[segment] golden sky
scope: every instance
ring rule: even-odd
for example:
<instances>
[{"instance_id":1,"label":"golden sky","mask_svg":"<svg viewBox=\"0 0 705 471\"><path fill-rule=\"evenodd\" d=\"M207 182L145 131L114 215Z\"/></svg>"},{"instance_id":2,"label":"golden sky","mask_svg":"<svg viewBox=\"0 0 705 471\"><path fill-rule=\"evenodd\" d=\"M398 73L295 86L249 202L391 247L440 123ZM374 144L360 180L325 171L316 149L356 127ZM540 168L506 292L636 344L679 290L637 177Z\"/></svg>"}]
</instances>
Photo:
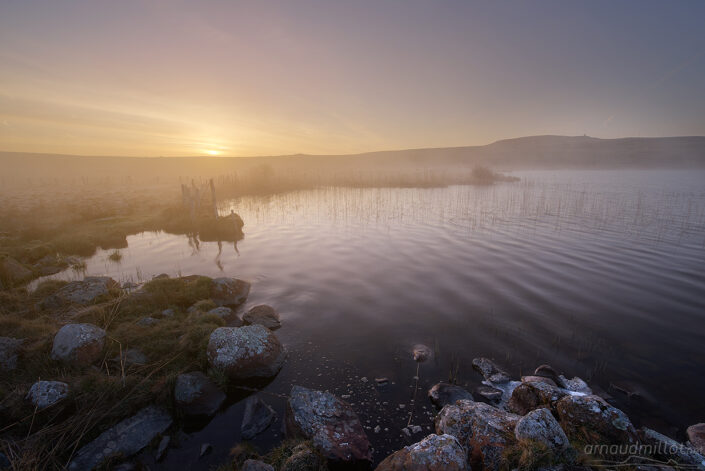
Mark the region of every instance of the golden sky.
<instances>
[{"instance_id":1,"label":"golden sky","mask_svg":"<svg viewBox=\"0 0 705 471\"><path fill-rule=\"evenodd\" d=\"M598 137L705 134L704 60L705 38L700 20L705 16L705 2L596 2L588 4L556 1L535 2L317 1L106 1L0 1L0 150L101 155L265 155L303 153L350 153L374 150L487 144L498 139L536 134L592 135Z\"/></svg>"}]
</instances>

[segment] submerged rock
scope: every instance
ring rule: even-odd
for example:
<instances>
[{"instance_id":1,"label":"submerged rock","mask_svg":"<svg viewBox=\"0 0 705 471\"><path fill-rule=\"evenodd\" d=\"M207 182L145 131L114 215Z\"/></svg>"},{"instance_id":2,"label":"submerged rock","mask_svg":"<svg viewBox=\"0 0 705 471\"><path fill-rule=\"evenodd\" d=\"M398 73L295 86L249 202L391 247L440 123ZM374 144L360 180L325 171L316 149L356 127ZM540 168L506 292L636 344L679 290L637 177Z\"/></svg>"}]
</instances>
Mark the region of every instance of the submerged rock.
<instances>
[{"instance_id":1,"label":"submerged rock","mask_svg":"<svg viewBox=\"0 0 705 471\"><path fill-rule=\"evenodd\" d=\"M580 441L589 444L620 444L625 443L629 444L637 442L637 434L628 417L620 410L613 407L601 398L593 395L588 396L582 395L566 395L556 403L556 409L561 426L571 440Z\"/></svg>"},{"instance_id":2,"label":"submerged rock","mask_svg":"<svg viewBox=\"0 0 705 471\"><path fill-rule=\"evenodd\" d=\"M69 387L67 383L56 381L38 381L32 385L26 397L39 411L54 404L65 398L69 392Z\"/></svg>"},{"instance_id":3,"label":"submerged rock","mask_svg":"<svg viewBox=\"0 0 705 471\"><path fill-rule=\"evenodd\" d=\"M428 395L432 403L439 409L443 408L446 404L453 404L459 399L473 400L473 395L460 386L444 383L437 383L428 391Z\"/></svg>"},{"instance_id":4,"label":"submerged rock","mask_svg":"<svg viewBox=\"0 0 705 471\"><path fill-rule=\"evenodd\" d=\"M673 461L681 465L702 469L705 469L705 457L696 450L686 446L668 437L648 428L642 428L639 434L642 444L651 445L655 451L655 457L660 460L665 461Z\"/></svg>"},{"instance_id":5,"label":"submerged rock","mask_svg":"<svg viewBox=\"0 0 705 471\"><path fill-rule=\"evenodd\" d=\"M260 460L248 459L243 464L241 468L240 467L241 471L276 471L271 465L267 464Z\"/></svg>"},{"instance_id":6,"label":"submerged rock","mask_svg":"<svg viewBox=\"0 0 705 471\"><path fill-rule=\"evenodd\" d=\"M83 323L85 324L68 324L63 326L55 336L51 355L52 359L74 364L79 365L88 365L98 360L101 356L104 345L106 333L103 329L91 324Z\"/></svg>"},{"instance_id":7,"label":"submerged rock","mask_svg":"<svg viewBox=\"0 0 705 471\"><path fill-rule=\"evenodd\" d=\"M17 369L18 356L20 349L23 343L23 339L18 339L7 337L0 337L0 371L11 371Z\"/></svg>"},{"instance_id":8,"label":"submerged rock","mask_svg":"<svg viewBox=\"0 0 705 471\"><path fill-rule=\"evenodd\" d=\"M705 423L698 423L687 428L687 433L688 439L692 446L702 454L705 454Z\"/></svg>"},{"instance_id":9,"label":"submerged rock","mask_svg":"<svg viewBox=\"0 0 705 471\"><path fill-rule=\"evenodd\" d=\"M92 304L100 297L108 294L110 289L116 289L121 286L113 279L109 277L103 277L94 276L90 277L86 277L81 281L72 281L65 285L53 294L45 298L41 303L41 307L45 309L56 309L74 304L85 305Z\"/></svg>"},{"instance_id":10,"label":"submerged rock","mask_svg":"<svg viewBox=\"0 0 705 471\"><path fill-rule=\"evenodd\" d=\"M455 404L445 406L436 418L435 426L437 435L448 434L457 438L462 446L467 449L470 462L472 469L499 470L502 463L502 456L505 448L515 443L514 430L521 417L499 409L484 403L459 400Z\"/></svg>"},{"instance_id":11,"label":"submerged rock","mask_svg":"<svg viewBox=\"0 0 705 471\"><path fill-rule=\"evenodd\" d=\"M448 435L439 435L431 434L419 442L404 448L387 457L377 466L376 471L465 471L470 469L467 460L467 453L454 436Z\"/></svg>"},{"instance_id":12,"label":"submerged rock","mask_svg":"<svg viewBox=\"0 0 705 471\"><path fill-rule=\"evenodd\" d=\"M554 454L559 455L570 447L569 441L564 431L548 409L543 408L532 411L520 419L515 428L515 435L518 440L532 440L542 443L548 447Z\"/></svg>"},{"instance_id":13,"label":"submerged rock","mask_svg":"<svg viewBox=\"0 0 705 471\"><path fill-rule=\"evenodd\" d=\"M101 434L94 440L80 449L67 468L71 471L77 471L92 470L98 467L111 457L116 456L127 458L137 453L147 446L153 439L165 431L172 423L172 419L166 410L153 406L148 406L133 416L124 420Z\"/></svg>"},{"instance_id":14,"label":"submerged rock","mask_svg":"<svg viewBox=\"0 0 705 471\"><path fill-rule=\"evenodd\" d=\"M513 412L520 415L524 415L533 410L540 408L546 407L555 412L556 405L559 400L569 393L557 387L544 382L523 382L514 389L508 403L508 409Z\"/></svg>"},{"instance_id":15,"label":"submerged rock","mask_svg":"<svg viewBox=\"0 0 705 471\"><path fill-rule=\"evenodd\" d=\"M241 427L241 432L242 438L248 440L253 438L267 429L276 418L276 413L273 408L256 396L250 396L246 401L245 410Z\"/></svg>"},{"instance_id":16,"label":"submerged rock","mask_svg":"<svg viewBox=\"0 0 705 471\"><path fill-rule=\"evenodd\" d=\"M272 330L278 329L281 326L280 317L277 311L270 306L266 305L259 305L252 308L246 313L243 316L243 321L247 324L260 324Z\"/></svg>"},{"instance_id":17,"label":"submerged rock","mask_svg":"<svg viewBox=\"0 0 705 471\"><path fill-rule=\"evenodd\" d=\"M287 405L286 420L286 431L289 436L310 439L323 456L329 460L335 462L369 464L372 458L370 443L357 415L348 404L329 392L323 392L309 389L299 386L293 386Z\"/></svg>"},{"instance_id":18,"label":"submerged rock","mask_svg":"<svg viewBox=\"0 0 705 471\"><path fill-rule=\"evenodd\" d=\"M208 344L207 353L210 366L226 373L230 379L242 379L275 376L281 368L286 357L285 350L275 335L268 329L260 325L239 327L222 327L215 329L212 333Z\"/></svg>"},{"instance_id":19,"label":"submerged rock","mask_svg":"<svg viewBox=\"0 0 705 471\"><path fill-rule=\"evenodd\" d=\"M494 384L500 384L509 382L511 379L509 375L498 367L493 361L487 358L482 357L471 360L473 368L481 374L484 378L487 381Z\"/></svg>"},{"instance_id":20,"label":"submerged rock","mask_svg":"<svg viewBox=\"0 0 705 471\"><path fill-rule=\"evenodd\" d=\"M250 283L245 281L233 278L214 278L211 290L211 299L219 306L237 307L246 301L250 288Z\"/></svg>"},{"instance_id":21,"label":"submerged rock","mask_svg":"<svg viewBox=\"0 0 705 471\"><path fill-rule=\"evenodd\" d=\"M214 415L225 400L226 396L209 377L199 371L181 374L177 377L174 389L174 398L177 406L188 416L197 417L202 416L209 417Z\"/></svg>"}]
</instances>

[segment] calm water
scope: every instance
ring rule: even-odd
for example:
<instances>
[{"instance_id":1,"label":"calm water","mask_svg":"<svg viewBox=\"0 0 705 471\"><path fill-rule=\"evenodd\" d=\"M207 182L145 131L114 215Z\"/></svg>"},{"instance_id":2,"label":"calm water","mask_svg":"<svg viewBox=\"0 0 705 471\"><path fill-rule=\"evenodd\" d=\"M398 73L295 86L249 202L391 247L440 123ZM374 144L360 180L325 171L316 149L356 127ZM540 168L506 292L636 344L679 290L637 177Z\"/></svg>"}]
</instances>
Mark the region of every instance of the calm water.
<instances>
[{"instance_id":1,"label":"calm water","mask_svg":"<svg viewBox=\"0 0 705 471\"><path fill-rule=\"evenodd\" d=\"M108 252L100 252L87 262L88 274L106 274L120 280L148 279L159 273L241 277L253 283L245 309L264 302L280 310L284 327L276 332L291 354L281 374L265 388L266 399L279 411L280 420L253 443L265 449L279 438L285 395L294 383L347 395L366 425L379 461L390 451L421 438L422 433L409 439L400 433L409 420L416 367L409 352L414 343L424 343L435 349L436 359L421 365L418 397L411 422L430 429L432 423L426 390L457 367L459 382L471 388L480 384L469 363L474 356L491 356L515 375L532 371L538 364L549 363L569 376L577 375L608 391L611 383L625 383L641 391L643 399L629 402L617 392L611 392L635 421L681 437L684 425L705 420L705 193L705 172L650 171L646 172L519 172L522 182L488 187L453 187L441 189L355 189L333 188L230 201L220 209L237 211L245 222L245 239L236 244L203 243L197 246L184 237L152 232L131 236L120 264L107 261ZM202 429L190 431L180 439L181 447L170 450L163 468L191 465L204 469L226 457L230 447L238 442L243 403L234 398L234 403ZM198 450L204 441L214 445L214 453L198 461ZM393 383L384 389L375 388L373 377L387 376Z\"/></svg>"}]
</instances>

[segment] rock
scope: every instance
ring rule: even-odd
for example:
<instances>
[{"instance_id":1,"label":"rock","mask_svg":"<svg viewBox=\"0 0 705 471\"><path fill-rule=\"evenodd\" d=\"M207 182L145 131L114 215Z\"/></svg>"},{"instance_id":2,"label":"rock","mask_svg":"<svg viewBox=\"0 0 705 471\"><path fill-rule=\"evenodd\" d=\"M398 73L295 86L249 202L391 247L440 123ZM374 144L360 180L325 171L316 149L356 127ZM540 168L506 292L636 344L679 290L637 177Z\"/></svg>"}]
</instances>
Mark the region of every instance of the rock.
<instances>
[{"instance_id":1,"label":"rock","mask_svg":"<svg viewBox=\"0 0 705 471\"><path fill-rule=\"evenodd\" d=\"M18 284L28 280L33 276L32 271L30 270L13 258L9 257L2 257L0 260L0 279L10 285Z\"/></svg>"},{"instance_id":2,"label":"rock","mask_svg":"<svg viewBox=\"0 0 705 471\"><path fill-rule=\"evenodd\" d=\"M370 443L357 415L348 404L329 392L323 392L309 389L299 386L293 386L288 401L285 421L287 434L292 437L303 437L312 441L315 447L321 452L324 457L333 462L342 462L348 464L370 464L372 457Z\"/></svg>"},{"instance_id":3,"label":"rock","mask_svg":"<svg viewBox=\"0 0 705 471\"><path fill-rule=\"evenodd\" d=\"M561 426L571 440L581 441L587 444L629 444L637 442L637 434L628 417L620 410L613 407L601 398L593 395L588 396L582 395L566 395L556 403L556 410Z\"/></svg>"},{"instance_id":4,"label":"rock","mask_svg":"<svg viewBox=\"0 0 705 471\"><path fill-rule=\"evenodd\" d=\"M139 319L137 322L138 325L143 326L151 326L157 323L158 323L158 319L151 317L146 317Z\"/></svg>"},{"instance_id":5,"label":"rock","mask_svg":"<svg viewBox=\"0 0 705 471\"><path fill-rule=\"evenodd\" d=\"M81 281L72 281L65 285L56 292L43 300L40 305L45 309L56 309L73 304L87 305L96 301L100 296L107 295L110 289L119 288L119 284L110 277L86 277Z\"/></svg>"},{"instance_id":6,"label":"rock","mask_svg":"<svg viewBox=\"0 0 705 471\"><path fill-rule=\"evenodd\" d=\"M65 398L68 394L69 388L68 384L56 381L38 381L32 385L26 397L39 411L54 404Z\"/></svg>"},{"instance_id":7,"label":"rock","mask_svg":"<svg viewBox=\"0 0 705 471\"><path fill-rule=\"evenodd\" d=\"M267 464L262 461L258 460L249 459L245 461L240 469L242 471L276 471L271 465Z\"/></svg>"},{"instance_id":8,"label":"rock","mask_svg":"<svg viewBox=\"0 0 705 471\"><path fill-rule=\"evenodd\" d=\"M569 441L564 431L548 409L544 408L540 408L532 411L520 419L515 428L515 435L518 440L530 440L537 441L544 444L557 456L561 454L570 447Z\"/></svg>"},{"instance_id":9,"label":"rock","mask_svg":"<svg viewBox=\"0 0 705 471\"><path fill-rule=\"evenodd\" d=\"M502 456L505 448L515 443L514 430L521 417L499 409L484 403L460 400L454 404L445 406L438 415L435 422L436 433L440 435L445 434L451 435L457 438L460 444L468 450L469 461L472 469L499 470L502 464Z\"/></svg>"},{"instance_id":10,"label":"rock","mask_svg":"<svg viewBox=\"0 0 705 471\"><path fill-rule=\"evenodd\" d=\"M431 434L419 442L404 448L388 456L377 466L376 471L470 471L466 452L456 438L450 435L441 435Z\"/></svg>"},{"instance_id":11,"label":"rock","mask_svg":"<svg viewBox=\"0 0 705 471\"><path fill-rule=\"evenodd\" d=\"M168 448L171 439L169 435L165 435L161 440L159 444L155 455L155 459L157 462L162 460L164 457Z\"/></svg>"},{"instance_id":12,"label":"rock","mask_svg":"<svg viewBox=\"0 0 705 471\"><path fill-rule=\"evenodd\" d=\"M417 425L412 425L410 428L410 429L413 434L417 434L422 432L422 427Z\"/></svg>"},{"instance_id":13,"label":"rock","mask_svg":"<svg viewBox=\"0 0 705 471\"><path fill-rule=\"evenodd\" d=\"M503 391L499 389L489 386L482 385L477 387L473 392L473 398L477 401L483 402L487 403L491 405L499 405L502 401L503 395Z\"/></svg>"},{"instance_id":14,"label":"rock","mask_svg":"<svg viewBox=\"0 0 705 471\"><path fill-rule=\"evenodd\" d=\"M252 308L243 315L243 321L247 324L260 324L272 330L278 329L281 325L279 314L271 306L265 305L259 305Z\"/></svg>"},{"instance_id":15,"label":"rock","mask_svg":"<svg viewBox=\"0 0 705 471\"><path fill-rule=\"evenodd\" d=\"M562 386L560 378L557 372L551 366L546 364L543 364L536 368L534 372L534 376L542 377L547 378L553 381L556 386Z\"/></svg>"},{"instance_id":16,"label":"rock","mask_svg":"<svg viewBox=\"0 0 705 471\"><path fill-rule=\"evenodd\" d=\"M410 430L406 427L405 427L403 428L402 429L402 433L408 437L412 436Z\"/></svg>"},{"instance_id":17,"label":"rock","mask_svg":"<svg viewBox=\"0 0 705 471\"><path fill-rule=\"evenodd\" d=\"M17 368L19 350L23 343L23 339L18 339L7 337L0 337L0 371L11 371Z\"/></svg>"},{"instance_id":18,"label":"rock","mask_svg":"<svg viewBox=\"0 0 705 471\"><path fill-rule=\"evenodd\" d=\"M473 368L481 374L487 382L500 384L509 382L511 378L507 373L502 370L491 360L487 358L482 357L471 360Z\"/></svg>"},{"instance_id":19,"label":"rock","mask_svg":"<svg viewBox=\"0 0 705 471\"><path fill-rule=\"evenodd\" d=\"M544 382L523 382L516 387L512 393L507 406L510 411L520 415L524 415L535 409L546 407L555 412L556 403L569 393L559 388Z\"/></svg>"},{"instance_id":20,"label":"rock","mask_svg":"<svg viewBox=\"0 0 705 471\"><path fill-rule=\"evenodd\" d=\"M136 349L128 349L122 353L122 358L119 354L114 360L119 363L122 361L126 366L135 365L144 365L148 363L148 359L140 350Z\"/></svg>"},{"instance_id":21,"label":"rock","mask_svg":"<svg viewBox=\"0 0 705 471\"><path fill-rule=\"evenodd\" d=\"M698 423L687 428L687 433L688 439L692 446L702 454L705 454L705 423Z\"/></svg>"},{"instance_id":22,"label":"rock","mask_svg":"<svg viewBox=\"0 0 705 471\"><path fill-rule=\"evenodd\" d=\"M584 380L578 377L575 377L571 379L567 379L562 375L559 377L560 381L558 384L562 386L566 390L583 394L588 395L592 395L593 393L591 389Z\"/></svg>"},{"instance_id":23,"label":"rock","mask_svg":"<svg viewBox=\"0 0 705 471\"><path fill-rule=\"evenodd\" d=\"M246 301L250 288L250 284L245 281L233 278L214 278L211 290L211 299L219 306L237 307Z\"/></svg>"},{"instance_id":24,"label":"rock","mask_svg":"<svg viewBox=\"0 0 705 471\"><path fill-rule=\"evenodd\" d=\"M103 329L91 324L67 324L62 327L55 336L51 356L52 359L74 364L79 365L88 365L100 359L104 345L106 333Z\"/></svg>"},{"instance_id":25,"label":"rock","mask_svg":"<svg viewBox=\"0 0 705 471\"><path fill-rule=\"evenodd\" d=\"M296 446L292 451L291 455L282 466L280 471L302 471L327 469L324 464L325 459L306 443L303 443Z\"/></svg>"},{"instance_id":26,"label":"rock","mask_svg":"<svg viewBox=\"0 0 705 471\"><path fill-rule=\"evenodd\" d=\"M375 381L378 387L379 385L380 387L388 385L389 381L389 379L385 377L381 377L379 378L375 378Z\"/></svg>"},{"instance_id":27,"label":"rock","mask_svg":"<svg viewBox=\"0 0 705 471\"><path fill-rule=\"evenodd\" d=\"M207 376L199 371L198 371L178 375L176 381L174 389L174 396L176 404L187 416L196 417L210 417L214 415L226 399L226 394L218 388L216 384Z\"/></svg>"},{"instance_id":28,"label":"rock","mask_svg":"<svg viewBox=\"0 0 705 471\"><path fill-rule=\"evenodd\" d=\"M453 404L458 400L462 399L473 400L473 396L466 390L460 386L444 383L437 383L428 391L428 395L432 403L439 409L443 408L446 404Z\"/></svg>"},{"instance_id":29,"label":"rock","mask_svg":"<svg viewBox=\"0 0 705 471\"><path fill-rule=\"evenodd\" d=\"M175 316L175 310L171 308L169 308L162 311L161 310L161 315L164 317L168 317L170 318Z\"/></svg>"},{"instance_id":30,"label":"rock","mask_svg":"<svg viewBox=\"0 0 705 471\"><path fill-rule=\"evenodd\" d=\"M529 375L531 376L522 376L521 378L521 382L536 382L545 383L549 385L554 387L558 387L558 385L552 379L547 377L537 376Z\"/></svg>"},{"instance_id":31,"label":"rock","mask_svg":"<svg viewBox=\"0 0 705 471\"><path fill-rule=\"evenodd\" d=\"M205 314L213 315L217 316L228 322L239 320L237 315L230 307L221 306L210 310Z\"/></svg>"},{"instance_id":32,"label":"rock","mask_svg":"<svg viewBox=\"0 0 705 471\"><path fill-rule=\"evenodd\" d=\"M203 443L201 446L199 454L199 458L203 457L204 456L212 451L212 445L209 443Z\"/></svg>"},{"instance_id":33,"label":"rock","mask_svg":"<svg viewBox=\"0 0 705 471\"><path fill-rule=\"evenodd\" d=\"M413 347L412 354L414 361L419 362L424 362L428 359L432 357L433 353L431 349L427 346L422 344L418 344Z\"/></svg>"},{"instance_id":34,"label":"rock","mask_svg":"<svg viewBox=\"0 0 705 471\"><path fill-rule=\"evenodd\" d=\"M230 379L243 379L259 377L271 377L276 375L281 368L286 357L286 352L275 335L261 324L241 327L221 327L214 330L211 334L207 349L207 356L211 367L225 372Z\"/></svg>"},{"instance_id":35,"label":"rock","mask_svg":"<svg viewBox=\"0 0 705 471\"><path fill-rule=\"evenodd\" d=\"M246 400L244 416L241 427L242 438L249 440L253 438L260 433L267 429L276 418L276 413L273 408L256 396L251 396Z\"/></svg>"},{"instance_id":36,"label":"rock","mask_svg":"<svg viewBox=\"0 0 705 471\"><path fill-rule=\"evenodd\" d=\"M37 272L42 276L46 276L58 273L69 266L65 260L61 259L55 255L46 255L39 260L33 265L33 269Z\"/></svg>"},{"instance_id":37,"label":"rock","mask_svg":"<svg viewBox=\"0 0 705 471\"><path fill-rule=\"evenodd\" d=\"M673 461L681 465L698 469L705 469L705 457L697 451L653 430L643 427L639 432L639 436L642 444L651 445L655 452L654 457L665 462L669 461Z\"/></svg>"},{"instance_id":38,"label":"rock","mask_svg":"<svg viewBox=\"0 0 705 471\"><path fill-rule=\"evenodd\" d=\"M80 449L67 468L71 471L86 471L95 469L112 456L119 456L127 458L137 453L147 446L153 439L165 431L172 423L172 419L166 411L154 406L148 406L133 416L120 422L116 425L102 433L94 440Z\"/></svg>"}]
</instances>

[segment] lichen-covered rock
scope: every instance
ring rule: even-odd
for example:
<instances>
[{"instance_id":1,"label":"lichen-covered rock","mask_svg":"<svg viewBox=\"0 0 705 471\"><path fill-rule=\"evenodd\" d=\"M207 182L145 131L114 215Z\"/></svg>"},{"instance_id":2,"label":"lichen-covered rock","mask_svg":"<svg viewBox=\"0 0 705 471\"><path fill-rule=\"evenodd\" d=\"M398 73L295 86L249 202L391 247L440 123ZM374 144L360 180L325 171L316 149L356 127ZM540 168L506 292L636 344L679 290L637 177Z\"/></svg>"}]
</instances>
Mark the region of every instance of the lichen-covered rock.
<instances>
[{"instance_id":1,"label":"lichen-covered rock","mask_svg":"<svg viewBox=\"0 0 705 471\"><path fill-rule=\"evenodd\" d=\"M74 281L70 282L51 295L44 299L41 303L41 307L48 309L56 309L74 304L83 305L93 304L99 297L108 294L110 289L118 289L120 286L116 281L109 277L93 276L86 277L81 281Z\"/></svg>"},{"instance_id":2,"label":"lichen-covered rock","mask_svg":"<svg viewBox=\"0 0 705 471\"><path fill-rule=\"evenodd\" d=\"M628 417L620 410L613 407L601 398L593 395L566 395L556 403L556 410L561 426L571 440L575 440L588 444L629 444L637 442L637 434Z\"/></svg>"},{"instance_id":3,"label":"lichen-covered rock","mask_svg":"<svg viewBox=\"0 0 705 471\"><path fill-rule=\"evenodd\" d=\"M293 448L291 455L286 460L279 471L317 471L328 468L325 467L325 459L306 443L302 443Z\"/></svg>"},{"instance_id":4,"label":"lichen-covered rock","mask_svg":"<svg viewBox=\"0 0 705 471\"><path fill-rule=\"evenodd\" d=\"M111 457L116 456L127 458L137 453L144 448L155 438L171 426L173 418L164 410L154 406L148 406L133 416L120 422L116 425L102 433L94 440L81 448L67 468L71 471L89 471L98 467Z\"/></svg>"},{"instance_id":5,"label":"lichen-covered rock","mask_svg":"<svg viewBox=\"0 0 705 471\"><path fill-rule=\"evenodd\" d=\"M440 435L447 434L454 436L468 451L469 463L473 469L497 470L501 468L503 451L517 442L514 433L515 428L521 417L484 403L459 400L454 404L445 406L437 416L435 424L436 433Z\"/></svg>"},{"instance_id":6,"label":"lichen-covered rock","mask_svg":"<svg viewBox=\"0 0 705 471\"><path fill-rule=\"evenodd\" d=\"M38 381L32 385L26 397L39 411L54 404L65 398L69 392L69 385L63 382L53 381Z\"/></svg>"},{"instance_id":7,"label":"lichen-covered rock","mask_svg":"<svg viewBox=\"0 0 705 471\"><path fill-rule=\"evenodd\" d=\"M18 356L19 350L23 343L24 340L7 337L0 337L0 371L11 371L17 369Z\"/></svg>"},{"instance_id":8,"label":"lichen-covered rock","mask_svg":"<svg viewBox=\"0 0 705 471\"><path fill-rule=\"evenodd\" d=\"M241 427L241 434L242 438L249 440L267 429L276 418L276 413L273 408L260 399L258 396L250 396L246 401L245 410Z\"/></svg>"},{"instance_id":9,"label":"lichen-covered rock","mask_svg":"<svg viewBox=\"0 0 705 471\"><path fill-rule=\"evenodd\" d=\"M206 314L210 315L214 315L219 317L229 323L237 322L238 326L241 324L237 315L231 308L223 306L217 307L206 312Z\"/></svg>"},{"instance_id":10,"label":"lichen-covered rock","mask_svg":"<svg viewBox=\"0 0 705 471\"><path fill-rule=\"evenodd\" d=\"M520 419L515 428L515 435L518 440L533 440L544 444L557 455L561 454L570 447L569 441L564 431L548 409L544 408L540 408L532 411Z\"/></svg>"},{"instance_id":11,"label":"lichen-covered rock","mask_svg":"<svg viewBox=\"0 0 705 471\"><path fill-rule=\"evenodd\" d=\"M567 379L565 376L561 375L559 377L560 381L559 385L568 391L575 392L587 395L592 395L593 393L591 389L584 380L578 377L575 377L571 379Z\"/></svg>"},{"instance_id":12,"label":"lichen-covered rock","mask_svg":"<svg viewBox=\"0 0 705 471\"><path fill-rule=\"evenodd\" d=\"M275 469L270 465L259 460L249 459L245 461L240 469L242 471L275 471Z\"/></svg>"},{"instance_id":13,"label":"lichen-covered rock","mask_svg":"<svg viewBox=\"0 0 705 471\"><path fill-rule=\"evenodd\" d=\"M280 317L277 311L270 306L266 305L259 305L252 308L246 313L243 316L243 321L247 324L257 324L262 325L272 330L278 329L281 326Z\"/></svg>"},{"instance_id":14,"label":"lichen-covered rock","mask_svg":"<svg viewBox=\"0 0 705 471\"><path fill-rule=\"evenodd\" d=\"M555 412L556 403L569 393L564 390L544 382L521 382L513 391L508 403L508 409L513 412L520 415L524 415L533 410L545 407Z\"/></svg>"},{"instance_id":15,"label":"lichen-covered rock","mask_svg":"<svg viewBox=\"0 0 705 471\"><path fill-rule=\"evenodd\" d=\"M67 324L62 327L55 336L51 355L52 359L74 364L79 365L88 365L98 360L101 356L104 345L106 333L103 329L91 324Z\"/></svg>"},{"instance_id":16,"label":"lichen-covered rock","mask_svg":"<svg viewBox=\"0 0 705 471\"><path fill-rule=\"evenodd\" d=\"M246 301L250 288L250 283L245 281L233 278L214 278L211 290L211 299L219 306L237 307Z\"/></svg>"},{"instance_id":17,"label":"lichen-covered rock","mask_svg":"<svg viewBox=\"0 0 705 471\"><path fill-rule=\"evenodd\" d=\"M688 439L692 446L702 454L705 454L705 423L699 423L688 427L687 432Z\"/></svg>"},{"instance_id":18,"label":"lichen-covered rock","mask_svg":"<svg viewBox=\"0 0 705 471\"><path fill-rule=\"evenodd\" d=\"M286 420L286 429L289 436L306 438L311 440L324 457L333 462L341 462L349 464L369 464L372 458L370 443L357 415L348 404L329 392L316 391L299 386L293 386L287 405Z\"/></svg>"},{"instance_id":19,"label":"lichen-covered rock","mask_svg":"<svg viewBox=\"0 0 705 471\"><path fill-rule=\"evenodd\" d=\"M665 462L669 461L697 469L705 470L705 457L697 451L653 430L643 427L639 432L639 436L642 444L650 445L655 452L654 457Z\"/></svg>"},{"instance_id":20,"label":"lichen-covered rock","mask_svg":"<svg viewBox=\"0 0 705 471\"><path fill-rule=\"evenodd\" d=\"M473 390L473 399L480 402L484 402L496 406L502 403L503 397L504 395L503 390L490 386L482 385Z\"/></svg>"},{"instance_id":21,"label":"lichen-covered rock","mask_svg":"<svg viewBox=\"0 0 705 471\"><path fill-rule=\"evenodd\" d=\"M436 383L428 392L429 399L439 410L448 404L453 404L459 399L473 400L473 395L460 386L446 383Z\"/></svg>"},{"instance_id":22,"label":"lichen-covered rock","mask_svg":"<svg viewBox=\"0 0 705 471\"><path fill-rule=\"evenodd\" d=\"M176 405L188 416L197 417L201 416L206 417L213 416L218 410L226 398L226 394L221 390L217 386L209 377L198 371L178 375L176 381L174 389L174 397Z\"/></svg>"},{"instance_id":23,"label":"lichen-covered rock","mask_svg":"<svg viewBox=\"0 0 705 471\"><path fill-rule=\"evenodd\" d=\"M215 329L210 336L207 350L207 354L210 366L226 373L230 379L242 379L275 376L281 368L286 357L285 350L275 335L261 324L241 327L223 327Z\"/></svg>"},{"instance_id":24,"label":"lichen-covered rock","mask_svg":"<svg viewBox=\"0 0 705 471\"><path fill-rule=\"evenodd\" d=\"M495 384L507 383L511 380L510 376L502 370L491 360L487 358L481 357L472 360L472 366L477 371L489 382Z\"/></svg>"},{"instance_id":25,"label":"lichen-covered rock","mask_svg":"<svg viewBox=\"0 0 705 471\"><path fill-rule=\"evenodd\" d=\"M555 381L550 378L541 376L530 375L528 376L522 376L521 378L521 382L538 382L545 383L549 385L554 387L558 387L558 386L555 382Z\"/></svg>"},{"instance_id":26,"label":"lichen-covered rock","mask_svg":"<svg viewBox=\"0 0 705 471\"><path fill-rule=\"evenodd\" d=\"M377 466L376 471L465 471L470 469L468 464L467 453L454 436L431 434L419 442L404 448L387 457Z\"/></svg>"}]
</instances>

